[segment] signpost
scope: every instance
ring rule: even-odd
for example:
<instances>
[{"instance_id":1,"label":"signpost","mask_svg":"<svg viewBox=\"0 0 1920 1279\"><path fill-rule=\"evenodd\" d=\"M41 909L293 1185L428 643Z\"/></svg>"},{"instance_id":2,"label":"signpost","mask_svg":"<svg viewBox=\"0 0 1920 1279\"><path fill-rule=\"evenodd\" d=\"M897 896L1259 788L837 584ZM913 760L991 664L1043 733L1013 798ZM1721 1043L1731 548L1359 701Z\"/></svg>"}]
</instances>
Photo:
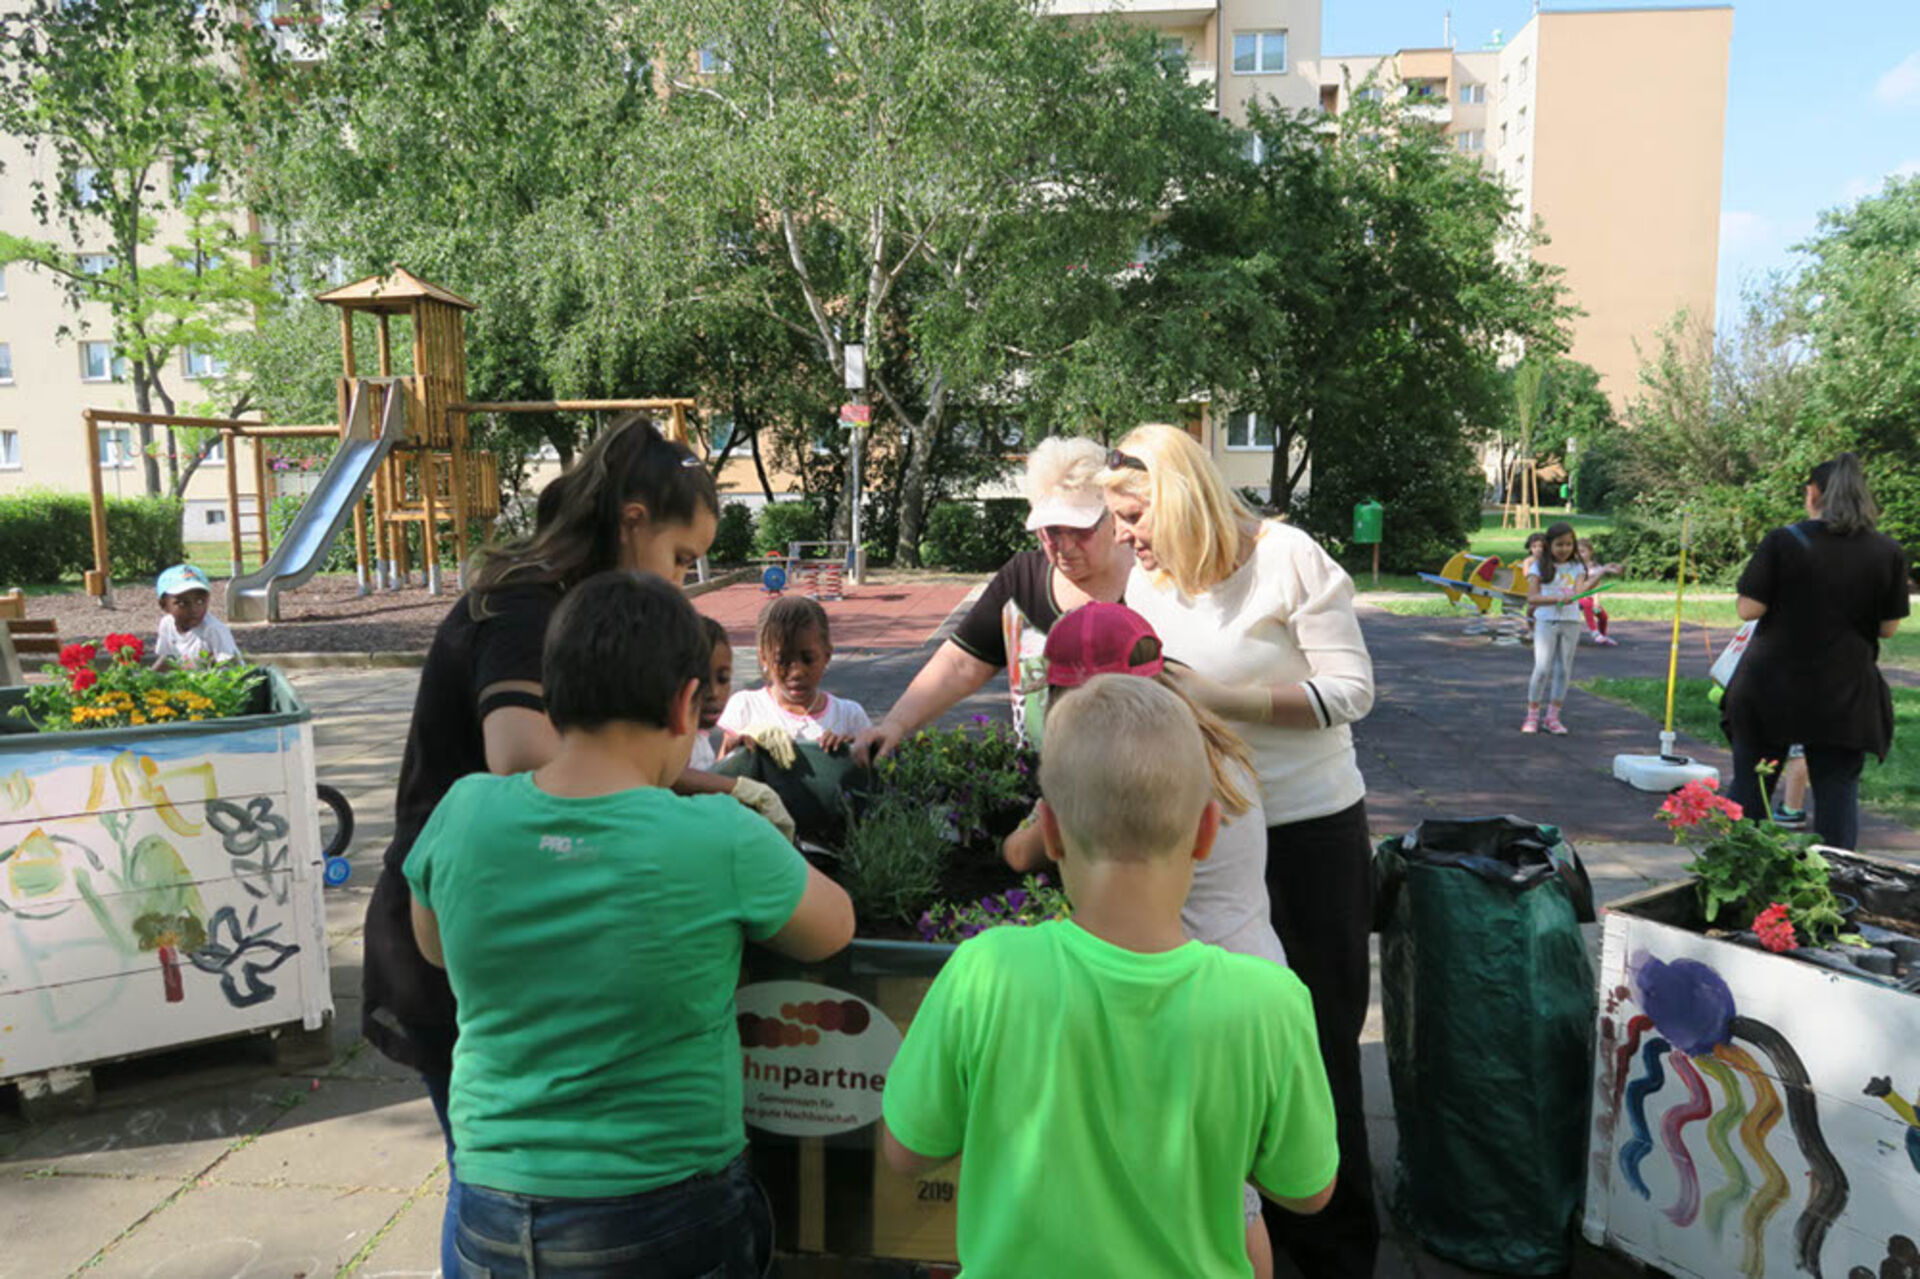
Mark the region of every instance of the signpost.
<instances>
[{"instance_id":1,"label":"signpost","mask_svg":"<svg viewBox=\"0 0 1920 1279\"><path fill-rule=\"evenodd\" d=\"M854 393L854 401L841 407L840 417L841 425L852 432L852 500L850 530L853 563L849 566L853 584L863 586L865 558L861 535L862 491L861 466L865 432L871 421L871 407L867 400L866 379L866 354L863 344L851 343L843 346L844 387Z\"/></svg>"}]
</instances>

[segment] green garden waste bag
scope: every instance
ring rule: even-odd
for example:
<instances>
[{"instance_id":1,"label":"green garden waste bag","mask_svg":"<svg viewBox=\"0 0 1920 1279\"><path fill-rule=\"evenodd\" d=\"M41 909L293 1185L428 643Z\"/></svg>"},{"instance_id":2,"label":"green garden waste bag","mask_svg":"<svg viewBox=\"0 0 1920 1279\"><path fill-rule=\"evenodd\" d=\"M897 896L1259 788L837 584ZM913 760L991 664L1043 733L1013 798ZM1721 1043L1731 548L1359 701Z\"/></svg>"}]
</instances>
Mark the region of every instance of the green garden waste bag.
<instances>
[{"instance_id":1,"label":"green garden waste bag","mask_svg":"<svg viewBox=\"0 0 1920 1279\"><path fill-rule=\"evenodd\" d=\"M1374 857L1386 1048L1399 1138L1390 1207L1427 1250L1468 1267L1515 1275L1547 1275L1568 1268L1583 1195L1595 1011L1595 975L1579 925L1594 918L1591 886L1577 855L1554 828L1511 817L1425 821L1406 836L1381 842Z\"/></svg>"},{"instance_id":2,"label":"green garden waste bag","mask_svg":"<svg viewBox=\"0 0 1920 1279\"><path fill-rule=\"evenodd\" d=\"M843 844L851 803L871 785L871 770L855 763L846 747L830 754L812 743L795 743L796 760L791 768L783 769L764 750L744 746L718 763L712 771L729 777L747 777L772 786L793 818L801 841L838 851Z\"/></svg>"}]
</instances>

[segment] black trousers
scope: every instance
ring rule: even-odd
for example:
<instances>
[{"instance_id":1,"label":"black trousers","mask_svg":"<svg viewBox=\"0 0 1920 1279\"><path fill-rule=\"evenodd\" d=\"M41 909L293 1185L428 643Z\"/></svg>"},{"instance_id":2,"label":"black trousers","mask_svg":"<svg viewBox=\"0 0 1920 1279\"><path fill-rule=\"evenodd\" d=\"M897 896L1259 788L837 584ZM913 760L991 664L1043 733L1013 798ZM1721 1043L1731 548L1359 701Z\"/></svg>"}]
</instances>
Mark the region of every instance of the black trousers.
<instances>
[{"instance_id":1,"label":"black trousers","mask_svg":"<svg viewBox=\"0 0 1920 1279\"><path fill-rule=\"evenodd\" d=\"M1856 849L1858 839L1858 786L1866 753L1859 749L1806 743L1804 748L1813 803L1812 825L1822 844L1848 850ZM1782 765L1791 743L1762 743L1736 739L1733 743L1733 773L1726 794L1756 820L1769 819L1755 768L1761 761ZM1779 775L1777 769L1767 781L1767 794L1778 795Z\"/></svg>"},{"instance_id":2,"label":"black trousers","mask_svg":"<svg viewBox=\"0 0 1920 1279\"><path fill-rule=\"evenodd\" d=\"M1335 1195L1322 1213L1303 1218L1266 1201L1264 1215L1277 1252L1287 1255L1307 1279L1371 1276L1379 1242L1363 1095L1359 1040L1369 1009L1371 980L1369 937L1373 914L1371 849L1363 800L1336 814L1268 828L1266 875L1273 923L1293 968L1312 994L1319 1041L1336 1112L1340 1160Z\"/></svg>"}]
</instances>

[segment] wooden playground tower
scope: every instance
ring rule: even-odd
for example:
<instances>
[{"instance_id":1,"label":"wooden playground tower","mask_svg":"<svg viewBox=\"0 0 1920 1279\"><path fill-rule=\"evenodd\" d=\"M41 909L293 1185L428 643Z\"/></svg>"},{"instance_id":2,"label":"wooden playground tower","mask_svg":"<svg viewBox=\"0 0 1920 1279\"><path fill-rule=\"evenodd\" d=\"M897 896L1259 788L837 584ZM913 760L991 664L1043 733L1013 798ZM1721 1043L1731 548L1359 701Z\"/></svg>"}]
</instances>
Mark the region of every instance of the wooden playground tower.
<instances>
[{"instance_id":1,"label":"wooden playground tower","mask_svg":"<svg viewBox=\"0 0 1920 1279\"><path fill-rule=\"evenodd\" d=\"M355 386L365 386L374 395L370 421L381 423L387 395L404 395L407 439L395 443L370 484L367 502L357 505L352 517L358 575L363 593L373 584L388 590L409 584L413 554L406 531L417 524L422 530L423 567L429 589L438 593L440 522L450 521L458 561L464 563L468 531L475 520L491 524L499 515L500 495L497 468L491 454L471 449L467 413L451 411L467 402L464 318L476 305L397 266L387 277L371 277L316 296L316 301L339 308L343 370L338 389L341 436L347 435ZM372 314L376 322L377 378L359 377L353 320L356 313ZM408 317L412 330L412 375L394 375L390 320L397 315ZM372 545L367 535L366 504L371 504Z\"/></svg>"},{"instance_id":2,"label":"wooden playground tower","mask_svg":"<svg viewBox=\"0 0 1920 1279\"><path fill-rule=\"evenodd\" d=\"M252 446L258 549L263 569L247 579L271 573L273 553L267 519L271 490L267 451L276 438L338 438L343 451L369 431L385 453L345 520L353 526L360 591L399 589L410 584L414 553L407 530L421 527L420 565L429 591L440 593L440 522L448 522L462 578L467 564L470 531L476 521L490 526L500 513L501 491L493 455L471 447L470 415L636 410L659 415L658 427L667 438L685 442L694 399L684 398L468 402L464 317L476 304L396 266L389 275L372 277L317 295L316 300L339 308L343 371L338 383L338 424L279 426L238 419L84 409L83 434L89 464L94 566L86 575L86 589L106 606L112 603L112 578L100 453L100 428L121 423L218 430L225 446L228 518L234 584L243 578L238 442ZM353 322L356 311L372 315L376 323L376 375L360 376ZM412 373L394 374L391 319L398 314L412 321ZM295 586L312 574L310 568L284 575ZM278 619L270 603L267 620Z\"/></svg>"}]
</instances>

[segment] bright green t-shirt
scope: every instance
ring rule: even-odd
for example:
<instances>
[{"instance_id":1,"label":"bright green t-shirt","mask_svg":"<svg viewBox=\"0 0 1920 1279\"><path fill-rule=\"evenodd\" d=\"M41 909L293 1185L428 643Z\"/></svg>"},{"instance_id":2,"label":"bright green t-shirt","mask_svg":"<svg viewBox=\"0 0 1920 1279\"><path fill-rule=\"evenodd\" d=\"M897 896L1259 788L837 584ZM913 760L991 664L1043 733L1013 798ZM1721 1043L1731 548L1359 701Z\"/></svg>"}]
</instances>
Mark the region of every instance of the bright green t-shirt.
<instances>
[{"instance_id":1,"label":"bright green t-shirt","mask_svg":"<svg viewBox=\"0 0 1920 1279\"><path fill-rule=\"evenodd\" d=\"M1194 942L1160 955L1126 951L1064 921L991 930L957 947L917 1013L887 1079L883 1116L898 1141L923 1156L962 1154L958 1206L958 1256L968 1279L1025 1276L1150 1279L1249 1275L1241 1186L1250 1178L1277 1195L1306 1198L1326 1188L1338 1168L1334 1115L1306 988L1289 969Z\"/></svg>"},{"instance_id":2,"label":"bright green t-shirt","mask_svg":"<svg viewBox=\"0 0 1920 1279\"><path fill-rule=\"evenodd\" d=\"M721 1169L744 1149L742 1062L733 998L745 939L764 940L788 923L805 887L806 863L772 826L727 796L681 797L649 787L590 799L555 798L523 775L463 777L442 799L404 864L413 893L435 914L459 1015L449 1112L462 1181L515 1193L570 1198L629 1196Z\"/></svg>"}]
</instances>

